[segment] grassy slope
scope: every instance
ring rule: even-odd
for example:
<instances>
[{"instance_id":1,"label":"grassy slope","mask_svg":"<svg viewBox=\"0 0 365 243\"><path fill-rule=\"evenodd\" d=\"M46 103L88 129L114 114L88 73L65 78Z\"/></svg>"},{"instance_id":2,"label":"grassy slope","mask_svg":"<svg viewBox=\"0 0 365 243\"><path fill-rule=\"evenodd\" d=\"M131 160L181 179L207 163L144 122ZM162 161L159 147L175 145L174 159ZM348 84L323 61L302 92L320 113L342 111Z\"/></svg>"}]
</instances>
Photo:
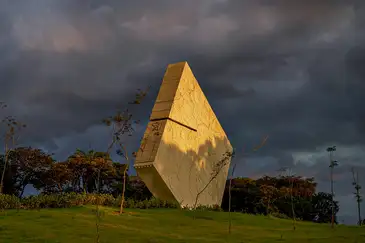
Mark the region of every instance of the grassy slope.
<instances>
[{"instance_id":1,"label":"grassy slope","mask_svg":"<svg viewBox=\"0 0 365 243\"><path fill-rule=\"evenodd\" d=\"M351 243L356 242L361 243L365 242L365 228L342 226L337 226L335 230L331 230L329 226L302 222L298 223L296 232L292 232L292 222L288 220L276 219L263 216L246 215L237 213L232 214L233 230L231 236L227 236L228 214L221 212L197 212L197 219L193 220L193 212L169 209L127 210L127 213L120 216L113 213L115 209L107 208L102 208L102 216L100 226L100 242L190 242L279 242L292 242L296 243L307 242L330 243L342 242ZM65 242L70 243L95 242L96 236L96 217L92 207L82 207L67 209L44 209L40 211L23 211L17 212L13 210L0 213L0 243L53 242Z\"/></svg>"}]
</instances>

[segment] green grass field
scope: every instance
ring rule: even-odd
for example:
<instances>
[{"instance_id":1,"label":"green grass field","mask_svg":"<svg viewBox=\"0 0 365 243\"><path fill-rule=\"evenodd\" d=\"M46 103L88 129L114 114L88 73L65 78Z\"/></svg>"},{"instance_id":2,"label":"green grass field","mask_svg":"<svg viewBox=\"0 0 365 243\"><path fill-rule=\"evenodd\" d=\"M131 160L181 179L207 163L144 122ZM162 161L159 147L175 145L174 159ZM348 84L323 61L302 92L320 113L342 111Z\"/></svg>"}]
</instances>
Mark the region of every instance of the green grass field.
<instances>
[{"instance_id":1,"label":"green grass field","mask_svg":"<svg viewBox=\"0 0 365 243\"><path fill-rule=\"evenodd\" d=\"M292 229L292 221L261 216L256 216L237 213L232 213L232 233L228 236L228 213L200 211L196 212L196 219L194 219L194 212L168 209L128 210L121 216L114 213L115 209L101 207L102 214L100 222L100 242L111 242L115 243L124 242L206 242L286 242L297 243L305 242L332 243L365 243L365 228L339 225L332 231L329 226L304 222L298 222L295 233ZM55 242L75 243L90 242L96 242L96 219L94 206L66 209L43 209L39 211L22 210L18 212L14 210L0 212L0 243Z\"/></svg>"}]
</instances>

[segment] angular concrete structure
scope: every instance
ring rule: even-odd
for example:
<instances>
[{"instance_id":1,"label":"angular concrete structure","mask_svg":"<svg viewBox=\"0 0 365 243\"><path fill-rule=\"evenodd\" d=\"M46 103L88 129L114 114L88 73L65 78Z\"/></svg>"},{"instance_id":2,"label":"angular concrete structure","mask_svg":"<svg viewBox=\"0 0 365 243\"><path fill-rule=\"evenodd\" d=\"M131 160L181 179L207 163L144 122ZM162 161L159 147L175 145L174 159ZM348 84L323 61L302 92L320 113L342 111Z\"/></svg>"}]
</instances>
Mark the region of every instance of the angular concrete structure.
<instances>
[{"instance_id":1,"label":"angular concrete structure","mask_svg":"<svg viewBox=\"0 0 365 243\"><path fill-rule=\"evenodd\" d=\"M176 201L182 206L193 206L197 195L208 183L212 176L215 167L222 159L227 151L232 153L232 147L226 135L193 74L189 66L186 62L168 65L166 72L145 133L139 150L137 154L134 166L138 175L144 182L154 196L163 200ZM219 174L199 196L198 205L220 205L222 200L229 167L229 162L221 169Z\"/></svg>"}]
</instances>

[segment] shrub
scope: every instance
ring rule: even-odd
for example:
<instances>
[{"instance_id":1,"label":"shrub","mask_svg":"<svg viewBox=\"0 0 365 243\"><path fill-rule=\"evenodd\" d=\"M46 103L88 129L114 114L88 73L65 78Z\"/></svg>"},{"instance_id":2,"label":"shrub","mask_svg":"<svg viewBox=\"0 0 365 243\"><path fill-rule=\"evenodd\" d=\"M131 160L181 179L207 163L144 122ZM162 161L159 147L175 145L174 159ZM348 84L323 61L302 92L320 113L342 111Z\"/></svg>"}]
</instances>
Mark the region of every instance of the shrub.
<instances>
[{"instance_id":1,"label":"shrub","mask_svg":"<svg viewBox=\"0 0 365 243\"><path fill-rule=\"evenodd\" d=\"M202 205L198 205L196 208L197 211L216 211L220 212L225 211L218 205L206 206ZM193 208L188 206L183 207L184 210L193 210Z\"/></svg>"},{"instance_id":2,"label":"shrub","mask_svg":"<svg viewBox=\"0 0 365 243\"><path fill-rule=\"evenodd\" d=\"M70 192L72 193L48 194L41 194L34 196L28 196L21 199L15 196L2 194L0 197L0 209L15 209L19 208L30 209L55 208L67 208L75 206L92 205L98 205L114 207L119 207L121 202L121 197L115 198L109 194L94 194L78 193ZM124 208L140 209L161 208L180 208L180 204L164 201L153 197L145 200L135 200L131 198L127 198L124 202ZM196 210L205 211L223 211L217 204L213 206L198 206Z\"/></svg>"},{"instance_id":3,"label":"shrub","mask_svg":"<svg viewBox=\"0 0 365 243\"><path fill-rule=\"evenodd\" d=\"M13 195L1 194L0 195L0 208L1 210L8 209L14 209L19 208L21 203L19 198Z\"/></svg>"},{"instance_id":4,"label":"shrub","mask_svg":"<svg viewBox=\"0 0 365 243\"><path fill-rule=\"evenodd\" d=\"M124 208L144 209L153 208L178 208L180 207L179 204L165 201L152 197L151 199L146 199L141 201L132 199L130 198L124 201ZM121 198L119 196L115 201L114 206L119 206L121 202Z\"/></svg>"},{"instance_id":5,"label":"shrub","mask_svg":"<svg viewBox=\"0 0 365 243\"><path fill-rule=\"evenodd\" d=\"M115 198L109 194L90 194L82 193L80 194L72 192L71 193L49 194L43 194L28 196L21 199L15 196L3 194L0 195L0 209L10 209L21 208L30 209L53 208L68 208L73 206L92 205L98 205L115 207L119 207L121 202L121 197ZM138 201L132 199L128 199L124 201L124 208L136 208L140 209L157 208L179 208L179 205L176 203L172 203L161 200L154 198L148 200Z\"/></svg>"}]
</instances>

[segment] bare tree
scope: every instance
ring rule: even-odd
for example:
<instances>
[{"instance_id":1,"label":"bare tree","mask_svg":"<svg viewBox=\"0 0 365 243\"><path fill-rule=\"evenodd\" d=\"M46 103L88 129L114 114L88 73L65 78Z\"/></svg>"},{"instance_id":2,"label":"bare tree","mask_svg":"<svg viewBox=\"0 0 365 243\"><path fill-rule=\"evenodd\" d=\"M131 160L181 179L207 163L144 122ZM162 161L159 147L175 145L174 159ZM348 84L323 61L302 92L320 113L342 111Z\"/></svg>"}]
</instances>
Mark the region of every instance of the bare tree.
<instances>
[{"instance_id":1,"label":"bare tree","mask_svg":"<svg viewBox=\"0 0 365 243\"><path fill-rule=\"evenodd\" d=\"M234 177L234 174L236 167L237 164L235 162L232 168L232 170L229 180L229 190L228 188L229 198L228 206L229 214L229 222L228 233L231 234L232 221L231 218L231 195L232 181ZM234 153L232 157L232 158L234 157Z\"/></svg>"},{"instance_id":2,"label":"bare tree","mask_svg":"<svg viewBox=\"0 0 365 243\"><path fill-rule=\"evenodd\" d=\"M355 192L354 192L357 204L358 210L358 223L361 227L362 224L361 213L361 206L362 198L360 192L361 187L359 183L359 178L358 173L357 171L355 176L355 172L354 168L352 168L351 172L352 170L353 181L352 184L354 186L355 190Z\"/></svg>"},{"instance_id":3,"label":"bare tree","mask_svg":"<svg viewBox=\"0 0 365 243\"><path fill-rule=\"evenodd\" d=\"M331 213L332 211L331 218L331 227L334 228L334 213L335 209L334 196L333 176L334 167L337 166L338 166L338 161L334 160L333 158L333 154L336 150L336 146L331 146L333 147L329 147L325 150L329 153L330 166L329 164L330 170L330 174L331 192L332 198Z\"/></svg>"},{"instance_id":4,"label":"bare tree","mask_svg":"<svg viewBox=\"0 0 365 243\"><path fill-rule=\"evenodd\" d=\"M230 177L229 178L229 186L228 190L229 198L228 206L229 216L229 224L228 231L230 235L231 233L232 222L231 215L231 195L232 185L232 181L234 178L234 174L237 164L238 163L233 162L233 164ZM259 145L252 147L254 148L250 151L252 152L255 152L265 145L268 139L268 136L265 136ZM234 159L235 155L235 151L233 151L232 155L232 159ZM249 154L243 153L243 156L245 156Z\"/></svg>"},{"instance_id":5,"label":"bare tree","mask_svg":"<svg viewBox=\"0 0 365 243\"><path fill-rule=\"evenodd\" d=\"M17 121L15 117L11 116L7 116L1 120L2 124L5 124L6 128L5 134L4 135L4 139L5 155L3 168L0 181L0 194L4 193L3 192L4 186L4 179L7 167L7 165L9 162L9 156L11 152L16 146L17 142L19 138L18 132L20 132L24 127L25 129L26 125ZM2 109L7 107L4 103L0 103Z\"/></svg>"},{"instance_id":6,"label":"bare tree","mask_svg":"<svg viewBox=\"0 0 365 243\"><path fill-rule=\"evenodd\" d=\"M126 166L123 172L123 186L121 198L121 202L120 209L119 213L122 214L124 205L125 198L126 182L126 178L130 165L129 166L130 161L126 147L121 138L125 135L132 136L134 129L134 125L139 124L139 121L134 119L132 113L127 109L123 110L118 110L115 115L109 117L105 119L103 119L103 123L109 127L111 127L111 134L112 138L107 150L106 154L110 155L113 148L117 145L117 151L116 149L117 154L126 160ZM134 101L128 103L130 104L135 105L141 104L142 100L146 97L149 87L144 91L138 89Z\"/></svg>"},{"instance_id":7,"label":"bare tree","mask_svg":"<svg viewBox=\"0 0 365 243\"><path fill-rule=\"evenodd\" d=\"M284 172L284 175L290 179L290 196L291 204L293 228L294 232L296 229L296 219L294 203L293 197L293 193L294 183L295 175L293 172L292 168L288 167L284 167L279 170L280 171Z\"/></svg>"},{"instance_id":8,"label":"bare tree","mask_svg":"<svg viewBox=\"0 0 365 243\"><path fill-rule=\"evenodd\" d=\"M214 164L213 169L211 173L210 178L203 188L197 193L194 204L193 209L195 210L197 207L198 202L199 198L201 195L208 187L212 182L214 180L215 180L220 173L223 168L228 165L233 155L233 151L228 151L224 153L222 159L217 162L218 163Z\"/></svg>"}]
</instances>

